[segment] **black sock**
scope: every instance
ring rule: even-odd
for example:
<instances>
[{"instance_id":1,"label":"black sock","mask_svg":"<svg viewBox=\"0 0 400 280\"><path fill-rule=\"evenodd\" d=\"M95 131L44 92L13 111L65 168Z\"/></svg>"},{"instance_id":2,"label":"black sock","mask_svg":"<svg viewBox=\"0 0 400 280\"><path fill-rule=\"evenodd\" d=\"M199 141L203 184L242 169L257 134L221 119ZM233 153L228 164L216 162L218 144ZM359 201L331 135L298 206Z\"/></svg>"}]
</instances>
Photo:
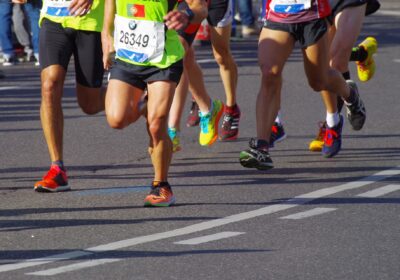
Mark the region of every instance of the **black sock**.
<instances>
[{"instance_id":1,"label":"black sock","mask_svg":"<svg viewBox=\"0 0 400 280\"><path fill-rule=\"evenodd\" d=\"M350 61L356 61L361 62L368 58L368 52L362 47L354 47L352 50L351 56L350 57Z\"/></svg>"},{"instance_id":2,"label":"black sock","mask_svg":"<svg viewBox=\"0 0 400 280\"><path fill-rule=\"evenodd\" d=\"M343 78L346 80L350 80L351 79L350 76L350 72L348 71L343 73L342 74Z\"/></svg>"},{"instance_id":3,"label":"black sock","mask_svg":"<svg viewBox=\"0 0 400 280\"><path fill-rule=\"evenodd\" d=\"M65 171L65 168L62 160L58 160L56 161L52 161L52 165L57 165L61 170Z\"/></svg>"}]
</instances>

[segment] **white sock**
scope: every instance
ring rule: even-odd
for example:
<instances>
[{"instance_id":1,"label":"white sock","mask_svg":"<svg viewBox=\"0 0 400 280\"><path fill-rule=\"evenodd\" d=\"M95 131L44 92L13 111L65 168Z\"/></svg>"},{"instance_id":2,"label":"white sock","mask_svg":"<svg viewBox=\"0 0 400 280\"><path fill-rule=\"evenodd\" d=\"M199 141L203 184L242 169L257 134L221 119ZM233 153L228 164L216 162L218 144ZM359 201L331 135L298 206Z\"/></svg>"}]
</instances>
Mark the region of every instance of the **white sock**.
<instances>
[{"instance_id":1,"label":"white sock","mask_svg":"<svg viewBox=\"0 0 400 280\"><path fill-rule=\"evenodd\" d=\"M202 117L206 115L210 112L212 112L213 108L213 101L214 100L210 99L211 100L211 104L210 108L208 112L202 112L200 109L200 116Z\"/></svg>"},{"instance_id":2,"label":"white sock","mask_svg":"<svg viewBox=\"0 0 400 280\"><path fill-rule=\"evenodd\" d=\"M335 127L338 124L340 120L338 112L336 111L335 113L331 113L327 112L326 115L326 120L328 127L333 128L331 127Z\"/></svg>"},{"instance_id":3,"label":"white sock","mask_svg":"<svg viewBox=\"0 0 400 280\"><path fill-rule=\"evenodd\" d=\"M281 111L279 110L275 120L276 123L281 124Z\"/></svg>"}]
</instances>

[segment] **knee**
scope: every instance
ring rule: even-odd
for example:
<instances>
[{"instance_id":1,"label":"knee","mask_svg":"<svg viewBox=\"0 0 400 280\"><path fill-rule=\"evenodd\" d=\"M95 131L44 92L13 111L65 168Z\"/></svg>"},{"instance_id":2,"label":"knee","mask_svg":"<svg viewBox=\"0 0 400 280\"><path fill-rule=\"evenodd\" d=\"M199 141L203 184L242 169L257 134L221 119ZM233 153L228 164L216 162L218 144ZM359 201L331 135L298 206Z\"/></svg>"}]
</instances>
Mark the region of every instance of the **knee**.
<instances>
[{"instance_id":1,"label":"knee","mask_svg":"<svg viewBox=\"0 0 400 280\"><path fill-rule=\"evenodd\" d=\"M166 127L167 119L166 117L155 117L157 118L152 118L148 120L148 128L152 139L156 142L157 142L160 140L161 140L163 133L163 129Z\"/></svg>"},{"instance_id":2,"label":"knee","mask_svg":"<svg viewBox=\"0 0 400 280\"><path fill-rule=\"evenodd\" d=\"M218 65L228 66L232 60L231 55L228 50L221 50L217 53L216 51L214 54L215 59Z\"/></svg>"},{"instance_id":3,"label":"knee","mask_svg":"<svg viewBox=\"0 0 400 280\"><path fill-rule=\"evenodd\" d=\"M109 126L114 129L123 129L126 125L125 119L120 114L109 112L107 112L106 116Z\"/></svg>"},{"instance_id":4,"label":"knee","mask_svg":"<svg viewBox=\"0 0 400 280\"><path fill-rule=\"evenodd\" d=\"M326 90L327 88L327 84L326 79L321 78L317 77L317 78L310 79L309 82L310 87L315 91L320 92L318 91Z\"/></svg>"},{"instance_id":5,"label":"knee","mask_svg":"<svg viewBox=\"0 0 400 280\"><path fill-rule=\"evenodd\" d=\"M51 104L57 100L57 98L61 100L61 96L62 92L60 91L61 85L60 83L53 79L46 79L42 81L42 93L41 91L42 98L42 102L46 104Z\"/></svg>"},{"instance_id":6,"label":"knee","mask_svg":"<svg viewBox=\"0 0 400 280\"><path fill-rule=\"evenodd\" d=\"M260 68L263 82L268 85L271 86L278 84L281 81L282 77L282 70L277 67L273 66L265 65L261 65Z\"/></svg>"},{"instance_id":7,"label":"knee","mask_svg":"<svg viewBox=\"0 0 400 280\"><path fill-rule=\"evenodd\" d=\"M93 115L99 112L98 106L97 105L89 102L84 102L80 101L79 104L80 107L84 113L89 115Z\"/></svg>"}]
</instances>

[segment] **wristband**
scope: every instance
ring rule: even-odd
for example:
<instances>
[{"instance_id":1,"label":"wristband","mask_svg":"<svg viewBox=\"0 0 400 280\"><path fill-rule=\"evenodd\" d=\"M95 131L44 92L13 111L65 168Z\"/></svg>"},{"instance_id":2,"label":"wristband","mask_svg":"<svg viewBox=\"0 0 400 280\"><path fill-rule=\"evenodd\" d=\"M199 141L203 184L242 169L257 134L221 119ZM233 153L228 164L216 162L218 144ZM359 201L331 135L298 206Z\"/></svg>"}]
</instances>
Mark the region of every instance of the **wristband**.
<instances>
[{"instance_id":1,"label":"wristband","mask_svg":"<svg viewBox=\"0 0 400 280\"><path fill-rule=\"evenodd\" d=\"M190 23L193 19L195 15L194 15L193 11L189 8L185 9L181 11L186 14L188 16L188 20Z\"/></svg>"}]
</instances>

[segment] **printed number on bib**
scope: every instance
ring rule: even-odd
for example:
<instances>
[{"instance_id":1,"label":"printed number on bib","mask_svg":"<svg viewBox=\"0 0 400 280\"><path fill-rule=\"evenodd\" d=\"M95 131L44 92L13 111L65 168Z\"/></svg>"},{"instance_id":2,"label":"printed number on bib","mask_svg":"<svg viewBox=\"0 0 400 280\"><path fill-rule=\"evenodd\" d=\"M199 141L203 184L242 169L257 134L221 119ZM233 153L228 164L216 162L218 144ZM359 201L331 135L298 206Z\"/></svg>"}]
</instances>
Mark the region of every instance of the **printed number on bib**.
<instances>
[{"instance_id":1,"label":"printed number on bib","mask_svg":"<svg viewBox=\"0 0 400 280\"><path fill-rule=\"evenodd\" d=\"M116 56L120 58L127 59L133 62L140 63L145 63L149 62L156 63L161 61L164 53L165 38L164 25L162 22L158 22L145 20L134 20L116 15L115 20L114 42L116 51Z\"/></svg>"},{"instance_id":2,"label":"printed number on bib","mask_svg":"<svg viewBox=\"0 0 400 280\"><path fill-rule=\"evenodd\" d=\"M49 1L44 1L45 3L45 7L44 5L43 9L47 15L54 16L62 17L66 16L70 16L68 8L72 1L73 0L47 0Z\"/></svg>"},{"instance_id":3,"label":"printed number on bib","mask_svg":"<svg viewBox=\"0 0 400 280\"><path fill-rule=\"evenodd\" d=\"M271 3L271 8L274 12L279 13L293 14L298 13L304 10L311 8L311 4L312 0L273 0Z\"/></svg>"}]
</instances>

